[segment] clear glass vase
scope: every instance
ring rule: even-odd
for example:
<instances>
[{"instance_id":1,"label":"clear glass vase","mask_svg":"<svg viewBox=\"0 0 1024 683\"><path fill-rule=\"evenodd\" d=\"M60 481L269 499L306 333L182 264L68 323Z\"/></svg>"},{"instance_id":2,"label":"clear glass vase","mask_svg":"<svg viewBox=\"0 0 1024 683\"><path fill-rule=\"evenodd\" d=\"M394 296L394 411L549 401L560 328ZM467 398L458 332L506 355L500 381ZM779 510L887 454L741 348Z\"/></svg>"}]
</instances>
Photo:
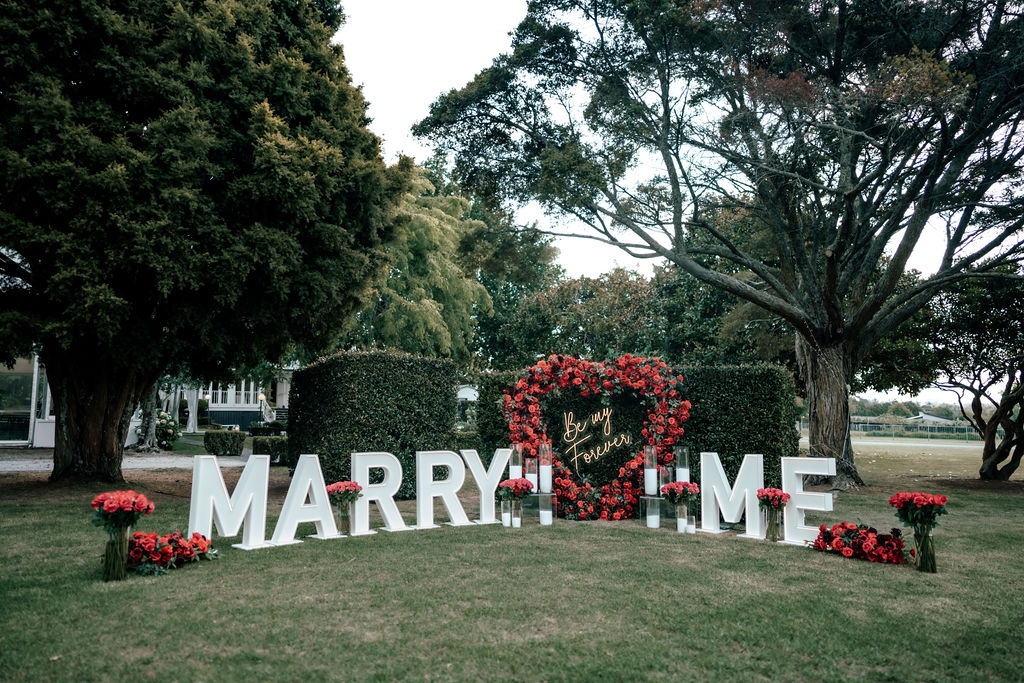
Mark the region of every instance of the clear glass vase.
<instances>
[{"instance_id":1,"label":"clear glass vase","mask_svg":"<svg viewBox=\"0 0 1024 683\"><path fill-rule=\"evenodd\" d=\"M350 504L340 504L336 506L337 508L337 521L338 533L344 535L349 535L351 532L351 515Z\"/></svg>"},{"instance_id":2,"label":"clear glass vase","mask_svg":"<svg viewBox=\"0 0 1024 683\"><path fill-rule=\"evenodd\" d=\"M514 528L519 528L522 524L522 500L513 499L511 500L505 500L501 501L501 513L503 526Z\"/></svg>"},{"instance_id":3,"label":"clear glass vase","mask_svg":"<svg viewBox=\"0 0 1024 683\"><path fill-rule=\"evenodd\" d=\"M916 566L919 571L930 573L937 573L935 553L934 540L931 526L915 526L914 531L914 537L916 549Z\"/></svg>"},{"instance_id":4,"label":"clear glass vase","mask_svg":"<svg viewBox=\"0 0 1024 683\"><path fill-rule=\"evenodd\" d=\"M780 529L782 518L782 509L771 507L764 511L765 533L765 540L771 542L778 542L781 537Z\"/></svg>"},{"instance_id":5,"label":"clear glass vase","mask_svg":"<svg viewBox=\"0 0 1024 683\"><path fill-rule=\"evenodd\" d=\"M103 578L104 582L124 580L127 572L129 527L123 527L109 532L109 537L106 543L104 555Z\"/></svg>"},{"instance_id":6,"label":"clear glass vase","mask_svg":"<svg viewBox=\"0 0 1024 683\"><path fill-rule=\"evenodd\" d=\"M680 503L675 506L676 512L676 524L678 533L688 533L688 505L685 503Z\"/></svg>"}]
</instances>

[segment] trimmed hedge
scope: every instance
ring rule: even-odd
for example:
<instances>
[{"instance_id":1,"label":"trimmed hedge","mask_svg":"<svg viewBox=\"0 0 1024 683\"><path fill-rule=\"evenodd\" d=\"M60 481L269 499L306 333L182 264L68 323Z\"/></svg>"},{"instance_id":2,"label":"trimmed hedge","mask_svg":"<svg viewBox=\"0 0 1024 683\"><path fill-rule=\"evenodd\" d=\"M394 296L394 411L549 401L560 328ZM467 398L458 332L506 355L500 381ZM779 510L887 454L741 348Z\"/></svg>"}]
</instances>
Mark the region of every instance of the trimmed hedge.
<instances>
[{"instance_id":1,"label":"trimmed hedge","mask_svg":"<svg viewBox=\"0 0 1024 683\"><path fill-rule=\"evenodd\" d=\"M765 486L776 487L781 485L780 457L798 456L799 434L795 427L799 412L792 373L781 366L768 364L747 365L749 366L687 367L674 369L685 378L683 392L685 398L691 401L691 414L680 442L690 448L692 478L699 482L699 454L703 451L717 452L730 481L734 480L745 454L754 453L764 454Z\"/></svg>"},{"instance_id":2,"label":"trimmed hedge","mask_svg":"<svg viewBox=\"0 0 1024 683\"><path fill-rule=\"evenodd\" d=\"M716 451L730 480L735 478L745 453L760 453L764 455L766 486L780 486L780 457L798 456L799 436L795 428L798 412L792 375L784 367L768 364L746 366L690 367L674 368L673 372L684 376L683 396L692 403L691 416L684 426L685 432L680 443L689 447L691 455L691 478L699 482L699 452ZM505 388L513 386L523 371L483 374L479 386L477 425L482 453L493 453L494 447L508 447L508 429L502 413L502 393ZM561 405L573 402L571 397L564 396L552 401L545 400L545 420L559 420ZM549 433L556 433L560 427L549 422Z\"/></svg>"},{"instance_id":3,"label":"trimmed hedge","mask_svg":"<svg viewBox=\"0 0 1024 683\"><path fill-rule=\"evenodd\" d=\"M245 440L247 435L246 432L235 430L208 430L204 433L203 444L209 454L222 457L230 456L237 457L241 456Z\"/></svg>"},{"instance_id":4,"label":"trimmed hedge","mask_svg":"<svg viewBox=\"0 0 1024 683\"><path fill-rule=\"evenodd\" d=\"M503 392L508 388L512 388L524 372L525 371L503 371L480 373L477 386L478 392L476 423L478 439L478 451L483 459L492 456L495 448L509 448L509 430L503 414Z\"/></svg>"},{"instance_id":5,"label":"trimmed hedge","mask_svg":"<svg viewBox=\"0 0 1024 683\"><path fill-rule=\"evenodd\" d=\"M271 463L279 463L283 462L287 459L288 437L274 436L255 436L253 439L253 446L252 451L254 455L269 455Z\"/></svg>"},{"instance_id":6,"label":"trimmed hedge","mask_svg":"<svg viewBox=\"0 0 1024 683\"><path fill-rule=\"evenodd\" d=\"M248 433L254 437L280 436L286 429L285 425L279 421L275 420L268 423L260 423L258 422L250 424L248 428Z\"/></svg>"},{"instance_id":7,"label":"trimmed hedge","mask_svg":"<svg viewBox=\"0 0 1024 683\"><path fill-rule=\"evenodd\" d=\"M457 378L454 362L444 359L431 359L380 351L365 352L342 352L320 360L293 373L289 400L288 447L287 465L294 467L302 453L318 453L326 481L347 480L351 475L351 452L385 451L394 454L402 464L404 480L397 496L408 499L415 495L415 451L420 450L451 450L457 445L454 435Z\"/></svg>"}]
</instances>

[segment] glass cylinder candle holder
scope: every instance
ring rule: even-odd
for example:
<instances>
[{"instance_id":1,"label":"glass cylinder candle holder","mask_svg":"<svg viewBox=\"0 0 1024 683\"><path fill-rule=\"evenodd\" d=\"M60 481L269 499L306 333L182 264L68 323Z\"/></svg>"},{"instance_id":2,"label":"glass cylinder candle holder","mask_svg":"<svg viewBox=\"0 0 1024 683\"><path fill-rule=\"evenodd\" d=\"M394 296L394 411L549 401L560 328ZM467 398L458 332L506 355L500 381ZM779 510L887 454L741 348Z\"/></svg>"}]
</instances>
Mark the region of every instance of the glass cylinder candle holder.
<instances>
[{"instance_id":1,"label":"glass cylinder candle holder","mask_svg":"<svg viewBox=\"0 0 1024 683\"><path fill-rule=\"evenodd\" d=\"M523 444L517 443L518 444L513 444L509 463L509 479L523 478Z\"/></svg>"},{"instance_id":2,"label":"glass cylinder candle holder","mask_svg":"<svg viewBox=\"0 0 1024 683\"><path fill-rule=\"evenodd\" d=\"M537 492L538 488L538 458L534 457L526 457L524 462L525 470L525 477L532 485L532 492Z\"/></svg>"},{"instance_id":3,"label":"glass cylinder candle holder","mask_svg":"<svg viewBox=\"0 0 1024 683\"><path fill-rule=\"evenodd\" d=\"M553 457L550 443L543 443L539 445L538 462L538 475L539 479L538 484L540 493L551 493L552 489L552 475Z\"/></svg>"},{"instance_id":4,"label":"glass cylinder candle holder","mask_svg":"<svg viewBox=\"0 0 1024 683\"><path fill-rule=\"evenodd\" d=\"M502 520L503 526L507 526L513 528L520 528L522 523L522 501L517 499L502 500Z\"/></svg>"},{"instance_id":5,"label":"glass cylinder candle holder","mask_svg":"<svg viewBox=\"0 0 1024 683\"><path fill-rule=\"evenodd\" d=\"M660 496L662 487L672 482L672 474L671 469L667 466L663 466L659 468L659 486L658 491Z\"/></svg>"},{"instance_id":6,"label":"glass cylinder candle holder","mask_svg":"<svg viewBox=\"0 0 1024 683\"><path fill-rule=\"evenodd\" d=\"M675 469L676 481L690 481L690 473L689 450L687 446L675 446L673 449Z\"/></svg>"},{"instance_id":7,"label":"glass cylinder candle holder","mask_svg":"<svg viewBox=\"0 0 1024 683\"><path fill-rule=\"evenodd\" d=\"M646 445L644 448L644 479L645 495L650 496L655 496L659 494L658 483L658 469L656 453L656 447L652 445Z\"/></svg>"},{"instance_id":8,"label":"glass cylinder candle holder","mask_svg":"<svg viewBox=\"0 0 1024 683\"><path fill-rule=\"evenodd\" d=\"M684 503L676 505L676 519L677 533L689 533L688 508L687 503Z\"/></svg>"},{"instance_id":9,"label":"glass cylinder candle holder","mask_svg":"<svg viewBox=\"0 0 1024 683\"><path fill-rule=\"evenodd\" d=\"M550 494L543 494L538 496L539 520L541 525L552 525L554 516L553 501L553 496Z\"/></svg>"},{"instance_id":10,"label":"glass cylinder candle holder","mask_svg":"<svg viewBox=\"0 0 1024 683\"><path fill-rule=\"evenodd\" d=\"M646 527L655 529L660 527L660 507L661 499L654 497L644 497L645 505L646 508L644 512L646 520Z\"/></svg>"},{"instance_id":11,"label":"glass cylinder candle holder","mask_svg":"<svg viewBox=\"0 0 1024 683\"><path fill-rule=\"evenodd\" d=\"M700 499L698 498L695 500L690 502L687 506L688 517L687 524L687 533L696 534L697 527L699 523L699 519L701 506Z\"/></svg>"}]
</instances>

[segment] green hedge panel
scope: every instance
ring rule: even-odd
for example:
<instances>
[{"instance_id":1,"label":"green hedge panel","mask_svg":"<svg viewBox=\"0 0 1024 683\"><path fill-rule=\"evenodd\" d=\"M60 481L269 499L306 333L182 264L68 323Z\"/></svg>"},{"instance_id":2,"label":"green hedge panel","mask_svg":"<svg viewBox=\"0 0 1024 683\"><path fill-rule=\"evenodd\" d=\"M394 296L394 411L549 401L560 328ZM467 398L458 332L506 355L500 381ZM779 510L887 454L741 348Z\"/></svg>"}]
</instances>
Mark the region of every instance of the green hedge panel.
<instances>
[{"instance_id":1,"label":"green hedge panel","mask_svg":"<svg viewBox=\"0 0 1024 683\"><path fill-rule=\"evenodd\" d=\"M403 466L403 482L398 494L402 499L415 496L415 451L420 450L451 450L456 446L454 434L457 378L455 366L450 360L422 358L404 354L375 351L371 352L342 352L320 360L294 373L289 398L288 465L294 467L301 453L318 453L327 483L351 477L351 452L385 451L394 454Z\"/></svg>"}]
</instances>

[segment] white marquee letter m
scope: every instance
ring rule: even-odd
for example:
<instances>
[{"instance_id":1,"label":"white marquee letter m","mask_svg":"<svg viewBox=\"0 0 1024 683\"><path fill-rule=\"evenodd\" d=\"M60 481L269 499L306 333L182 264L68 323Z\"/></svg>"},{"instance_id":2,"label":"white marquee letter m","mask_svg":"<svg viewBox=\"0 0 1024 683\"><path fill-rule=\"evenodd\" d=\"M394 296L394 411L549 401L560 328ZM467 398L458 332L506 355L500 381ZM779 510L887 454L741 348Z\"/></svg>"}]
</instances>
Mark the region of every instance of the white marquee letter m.
<instances>
[{"instance_id":1,"label":"white marquee letter m","mask_svg":"<svg viewBox=\"0 0 1024 683\"><path fill-rule=\"evenodd\" d=\"M242 543L232 546L246 550L270 546L265 539L266 514L269 480L269 455L250 456L230 498L215 456L205 455L194 458L188 535L198 531L209 539L214 522L220 536L235 536L244 525Z\"/></svg>"}]
</instances>

